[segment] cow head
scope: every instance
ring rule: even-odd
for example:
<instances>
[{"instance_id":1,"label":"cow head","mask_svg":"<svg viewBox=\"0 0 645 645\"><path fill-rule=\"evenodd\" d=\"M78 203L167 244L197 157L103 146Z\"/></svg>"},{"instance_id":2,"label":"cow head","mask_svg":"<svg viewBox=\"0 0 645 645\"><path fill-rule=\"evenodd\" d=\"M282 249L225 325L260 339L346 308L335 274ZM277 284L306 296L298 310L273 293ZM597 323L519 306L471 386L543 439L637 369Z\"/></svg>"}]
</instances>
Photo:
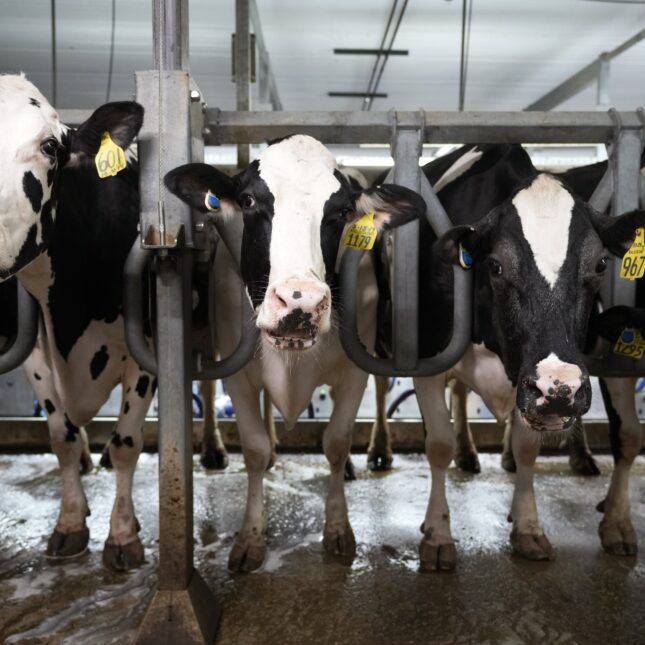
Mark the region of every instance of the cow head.
<instances>
[{"instance_id":1,"label":"cow head","mask_svg":"<svg viewBox=\"0 0 645 645\"><path fill-rule=\"evenodd\" d=\"M536 174L510 198L473 226L456 226L438 240L436 248L441 258L457 263L464 249L472 256L475 271L477 331L488 347L500 355L511 383L517 386L517 405L526 424L534 430L567 430L575 417L588 411L591 398L589 377L581 356L592 304L608 265L608 253L622 255L634 238L636 228L645 224L645 212L637 211L614 218L600 215L574 195L550 174Z\"/></svg>"},{"instance_id":2,"label":"cow head","mask_svg":"<svg viewBox=\"0 0 645 645\"><path fill-rule=\"evenodd\" d=\"M124 148L129 145L141 126L143 109L135 103L129 102L108 104L98 109L76 132L61 124L57 113L40 91L22 75L0 75L0 279L5 279L14 274L38 256L46 246L52 233L56 209L56 179L63 165L77 161L82 155L95 155L98 151L102 134L108 131L113 140Z\"/></svg>"},{"instance_id":3,"label":"cow head","mask_svg":"<svg viewBox=\"0 0 645 645\"><path fill-rule=\"evenodd\" d=\"M262 330L265 343L278 350L305 350L311 348L319 337L330 329L336 260L342 233L346 224L371 211L377 228L396 227L417 217L424 209L424 202L416 193L397 186L385 185L354 192L346 178L338 171L334 157L320 142L308 136L295 135L269 145L244 171L232 178L205 164L191 164L174 169L165 178L166 186L192 207L203 211L216 210L217 217L242 215L244 222L241 255L241 273L257 314L257 326Z\"/></svg>"}]
</instances>

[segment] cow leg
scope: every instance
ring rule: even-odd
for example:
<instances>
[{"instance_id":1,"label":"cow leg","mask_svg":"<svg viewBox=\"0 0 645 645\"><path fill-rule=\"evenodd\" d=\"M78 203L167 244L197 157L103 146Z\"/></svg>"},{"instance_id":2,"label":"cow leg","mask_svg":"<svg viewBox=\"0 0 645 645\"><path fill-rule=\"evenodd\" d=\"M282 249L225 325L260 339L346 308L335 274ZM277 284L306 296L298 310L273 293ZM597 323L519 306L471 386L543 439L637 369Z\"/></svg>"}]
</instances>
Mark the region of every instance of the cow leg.
<instances>
[{"instance_id":1,"label":"cow leg","mask_svg":"<svg viewBox=\"0 0 645 645\"><path fill-rule=\"evenodd\" d=\"M99 461L99 465L104 468L108 469L112 469L113 467L111 460L110 453L110 446L111 444L109 439L104 446L102 450L101 457Z\"/></svg>"},{"instance_id":2,"label":"cow leg","mask_svg":"<svg viewBox=\"0 0 645 645\"><path fill-rule=\"evenodd\" d=\"M350 451L345 462L344 473L344 481L353 481L357 479L355 468L351 457L351 453ZM336 403L335 388L330 386L329 389L329 393L330 397L334 403L334 409L335 411ZM333 417L333 411L332 414Z\"/></svg>"},{"instance_id":3,"label":"cow leg","mask_svg":"<svg viewBox=\"0 0 645 645\"><path fill-rule=\"evenodd\" d=\"M55 528L48 541L46 556L52 558L68 558L78 556L86 551L89 540L89 531L86 525L86 517L91 513L82 486L80 464L83 451L83 444L80 436L80 428L74 425L69 419L57 394L51 372L39 347L36 347L25 363L25 370L42 408L46 411L52 449L59 462L63 484L59 515Z\"/></svg>"},{"instance_id":4,"label":"cow leg","mask_svg":"<svg viewBox=\"0 0 645 645\"><path fill-rule=\"evenodd\" d=\"M143 446L143 424L153 396L153 386L152 377L142 373L137 365L130 359L123 382L123 401L120 414L110 442L109 452L116 478L116 494L110 520L110 531L104 546L102 562L106 568L116 571L124 571L138 567L143 563L144 555L143 546L138 536L140 528L135 513L132 497L133 478L138 458ZM125 393L130 387L130 394Z\"/></svg>"},{"instance_id":5,"label":"cow leg","mask_svg":"<svg viewBox=\"0 0 645 645\"><path fill-rule=\"evenodd\" d=\"M501 460L502 468L508 472L515 473L517 469L512 447L512 424L513 414L504 421L503 446Z\"/></svg>"},{"instance_id":6,"label":"cow leg","mask_svg":"<svg viewBox=\"0 0 645 645\"><path fill-rule=\"evenodd\" d=\"M373 471L384 471L392 469L393 458L390 432L387 419L387 407L386 400L389 384L389 377L375 376L376 416L374 424L372 428L370 440L367 453L367 464L369 469Z\"/></svg>"},{"instance_id":7,"label":"cow leg","mask_svg":"<svg viewBox=\"0 0 645 645\"><path fill-rule=\"evenodd\" d=\"M202 399L204 414L204 419L202 427L202 443L200 461L203 467L209 470L224 470L228 465L228 455L217 424L217 417L215 409L215 397L216 381L208 380L199 382L199 387Z\"/></svg>"},{"instance_id":8,"label":"cow leg","mask_svg":"<svg viewBox=\"0 0 645 645\"><path fill-rule=\"evenodd\" d=\"M457 440L457 448L455 458L455 463L460 470L473 473L480 473L481 471L477 450L468 420L467 409L467 399L468 391L467 386L457 379L454 379L450 385L452 406L452 412Z\"/></svg>"},{"instance_id":9,"label":"cow leg","mask_svg":"<svg viewBox=\"0 0 645 645\"><path fill-rule=\"evenodd\" d=\"M82 448L80 460L80 472L82 476L91 472L93 468L93 463L91 455L87 433L84 427L80 427L80 432L79 432Z\"/></svg>"},{"instance_id":10,"label":"cow leg","mask_svg":"<svg viewBox=\"0 0 645 645\"><path fill-rule=\"evenodd\" d=\"M513 528L511 534L511 544L516 553L530 560L554 560L555 552L544 533L539 523L533 483L533 467L539 451L540 443L540 438L539 434L526 428L520 418L518 412L514 409L512 416L511 443L517 469L513 499L509 518L513 523Z\"/></svg>"},{"instance_id":11,"label":"cow leg","mask_svg":"<svg viewBox=\"0 0 645 645\"><path fill-rule=\"evenodd\" d=\"M228 569L233 572L248 572L258 569L262 564L266 555L266 526L263 503L263 477L271 458L271 442L262 420L258 390L251 385L245 372L242 371L227 379L227 386L235 407L237 422L248 479L248 486L246 506L242 527L235 537L228 561Z\"/></svg>"},{"instance_id":12,"label":"cow leg","mask_svg":"<svg viewBox=\"0 0 645 645\"><path fill-rule=\"evenodd\" d=\"M451 532L449 508L446 496L446 473L455 453L455 435L448 409L445 402L445 375L439 376L413 379L424 423L425 433L425 449L431 472L431 491L426 513L421 529L424 536L419 546L420 566L421 571L452 570L456 565L456 550Z\"/></svg>"},{"instance_id":13,"label":"cow leg","mask_svg":"<svg viewBox=\"0 0 645 645\"><path fill-rule=\"evenodd\" d=\"M344 488L346 462L350 453L354 423L367 382L367 375L352 366L347 369L336 390L333 412L323 435L323 449L330 466L330 479L325 511L325 524L323 538L323 545L327 553L346 558L353 558L356 550L355 538L349 521Z\"/></svg>"},{"instance_id":14,"label":"cow leg","mask_svg":"<svg viewBox=\"0 0 645 645\"><path fill-rule=\"evenodd\" d=\"M276 448L278 443L277 432L273 412L273 406L271 398L267 390L264 390L263 395L263 419L265 428L271 443L271 458L266 470L270 470L275 464L277 457L277 452Z\"/></svg>"},{"instance_id":15,"label":"cow leg","mask_svg":"<svg viewBox=\"0 0 645 645\"><path fill-rule=\"evenodd\" d=\"M609 421L611 445L614 458L614 467L607 495L603 505L604 516L599 526L599 533L603 549L612 555L637 555L637 537L632 524L629 493L629 478L631 466L641 447L642 441L642 433L634 402L635 378L609 378L600 380L601 388Z\"/></svg>"},{"instance_id":16,"label":"cow leg","mask_svg":"<svg viewBox=\"0 0 645 645\"><path fill-rule=\"evenodd\" d=\"M577 418L571 431L567 436L566 442L569 453L569 461L571 469L576 473L587 476L595 476L601 473L592 455L588 444L583 422L581 418Z\"/></svg>"}]
</instances>

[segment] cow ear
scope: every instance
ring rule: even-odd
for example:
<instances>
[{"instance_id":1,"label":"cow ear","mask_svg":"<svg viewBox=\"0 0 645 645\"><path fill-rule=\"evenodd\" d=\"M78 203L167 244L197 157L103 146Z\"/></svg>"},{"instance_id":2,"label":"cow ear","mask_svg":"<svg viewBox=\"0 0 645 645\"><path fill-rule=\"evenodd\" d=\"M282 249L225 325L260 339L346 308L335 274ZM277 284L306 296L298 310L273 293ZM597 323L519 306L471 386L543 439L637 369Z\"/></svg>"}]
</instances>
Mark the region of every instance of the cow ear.
<instances>
[{"instance_id":1,"label":"cow ear","mask_svg":"<svg viewBox=\"0 0 645 645\"><path fill-rule=\"evenodd\" d=\"M355 204L355 211L352 220L360 218L364 214L374 212L374 225L380 230L393 229L423 216L426 208L423 198L417 193L409 189L393 184L383 184L383 185L367 188L358 195Z\"/></svg>"},{"instance_id":2,"label":"cow ear","mask_svg":"<svg viewBox=\"0 0 645 645\"><path fill-rule=\"evenodd\" d=\"M98 152L103 134L107 132L114 143L124 149L130 146L134 138L138 133L143 122L144 108L139 104L131 101L108 103L96 109L90 117L74 132L71 138L70 153L81 152L94 157Z\"/></svg>"},{"instance_id":3,"label":"cow ear","mask_svg":"<svg viewBox=\"0 0 645 645\"><path fill-rule=\"evenodd\" d=\"M611 342L615 343L626 328L638 329L642 335L645 331L645 313L643 310L621 305L607 309L599 314L594 322L595 331L602 337Z\"/></svg>"},{"instance_id":4,"label":"cow ear","mask_svg":"<svg viewBox=\"0 0 645 645\"><path fill-rule=\"evenodd\" d=\"M605 247L613 254L621 258L632 244L636 234L636 230L640 227L645 227L645 211L641 210L635 210L616 217L613 217L605 215L597 214L594 219L594 225Z\"/></svg>"},{"instance_id":5,"label":"cow ear","mask_svg":"<svg viewBox=\"0 0 645 645\"><path fill-rule=\"evenodd\" d=\"M235 184L233 179L221 171L209 165L202 163L193 163L178 167L166 174L163 182L169 190L192 208L204 212L220 211L221 202L235 202Z\"/></svg>"},{"instance_id":6,"label":"cow ear","mask_svg":"<svg viewBox=\"0 0 645 645\"><path fill-rule=\"evenodd\" d=\"M451 228L436 241L433 248L433 252L440 261L450 264L455 264L469 269L472 264L479 261L489 253L489 235L499 219L499 210L494 210L485 217L473 225L461 225Z\"/></svg>"}]
</instances>

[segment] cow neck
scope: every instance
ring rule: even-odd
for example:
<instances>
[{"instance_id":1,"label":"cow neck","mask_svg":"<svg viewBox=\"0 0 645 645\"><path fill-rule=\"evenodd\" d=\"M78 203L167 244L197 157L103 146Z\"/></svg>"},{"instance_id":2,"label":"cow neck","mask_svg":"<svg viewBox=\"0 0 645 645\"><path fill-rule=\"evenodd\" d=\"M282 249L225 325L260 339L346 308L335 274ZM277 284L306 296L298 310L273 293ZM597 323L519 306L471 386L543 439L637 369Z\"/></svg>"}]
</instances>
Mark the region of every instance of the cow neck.
<instances>
[{"instance_id":1,"label":"cow neck","mask_svg":"<svg viewBox=\"0 0 645 645\"><path fill-rule=\"evenodd\" d=\"M17 278L20 283L39 303L41 310L46 309L48 298L49 288L53 281L51 259L48 252L43 252L30 263L17 273Z\"/></svg>"}]
</instances>

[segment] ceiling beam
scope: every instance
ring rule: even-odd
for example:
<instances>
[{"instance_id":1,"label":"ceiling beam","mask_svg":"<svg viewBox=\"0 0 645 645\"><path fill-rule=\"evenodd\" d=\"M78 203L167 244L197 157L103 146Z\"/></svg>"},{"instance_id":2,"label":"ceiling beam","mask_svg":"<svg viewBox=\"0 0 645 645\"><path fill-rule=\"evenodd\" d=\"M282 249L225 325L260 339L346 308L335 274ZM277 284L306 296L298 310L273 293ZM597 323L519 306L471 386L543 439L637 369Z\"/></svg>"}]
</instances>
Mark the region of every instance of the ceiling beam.
<instances>
[{"instance_id":1,"label":"ceiling beam","mask_svg":"<svg viewBox=\"0 0 645 645\"><path fill-rule=\"evenodd\" d=\"M603 53L595 60L564 81L555 88L525 108L526 111L545 111L550 110L577 94L598 79L603 64L608 62L645 38L645 28L611 51Z\"/></svg>"}]
</instances>

